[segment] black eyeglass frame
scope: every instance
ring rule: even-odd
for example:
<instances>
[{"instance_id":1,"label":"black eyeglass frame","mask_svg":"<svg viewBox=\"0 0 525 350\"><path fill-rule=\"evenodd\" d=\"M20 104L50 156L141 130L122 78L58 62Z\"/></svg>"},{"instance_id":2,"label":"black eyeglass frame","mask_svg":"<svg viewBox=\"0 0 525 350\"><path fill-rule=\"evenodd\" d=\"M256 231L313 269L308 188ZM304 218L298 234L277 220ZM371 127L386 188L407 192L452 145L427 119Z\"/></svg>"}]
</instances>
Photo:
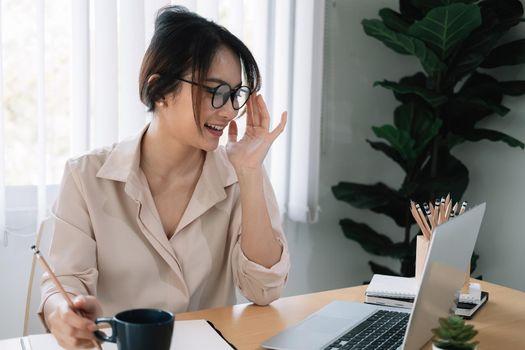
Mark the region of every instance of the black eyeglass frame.
<instances>
[{"instance_id":1,"label":"black eyeglass frame","mask_svg":"<svg viewBox=\"0 0 525 350\"><path fill-rule=\"evenodd\" d=\"M220 106L216 106L214 102L217 96L219 96L217 92L222 86L226 86L230 89L229 98L231 102L234 110L239 110L246 105L249 98L253 91L247 85L242 85L234 89L232 89L230 85L226 83L222 83L216 87L212 87L182 78L175 78L178 80L197 86L204 88L210 93L212 94L212 99L211 103L213 108L217 109L221 108L227 103L228 99L225 99ZM234 101L236 97L237 92L244 88L248 91L248 97L241 106L235 107Z\"/></svg>"}]
</instances>

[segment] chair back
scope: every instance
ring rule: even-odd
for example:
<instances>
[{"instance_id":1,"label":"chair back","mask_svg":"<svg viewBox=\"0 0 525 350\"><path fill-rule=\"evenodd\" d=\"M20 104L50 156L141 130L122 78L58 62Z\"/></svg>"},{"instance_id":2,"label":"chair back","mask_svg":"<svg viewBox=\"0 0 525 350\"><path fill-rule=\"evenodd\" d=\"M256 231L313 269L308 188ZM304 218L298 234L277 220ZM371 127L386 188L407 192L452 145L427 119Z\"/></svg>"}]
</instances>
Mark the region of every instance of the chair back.
<instances>
[{"instance_id":1,"label":"chair back","mask_svg":"<svg viewBox=\"0 0 525 350\"><path fill-rule=\"evenodd\" d=\"M29 276L25 312L23 334L25 336L32 334L41 334L46 332L37 313L38 308L40 304L41 295L40 290L40 282L43 272L43 270L38 263L36 258L33 254L31 269ZM48 258L53 235L53 219L49 217L40 223L39 229L36 238L35 245L46 258Z\"/></svg>"}]
</instances>

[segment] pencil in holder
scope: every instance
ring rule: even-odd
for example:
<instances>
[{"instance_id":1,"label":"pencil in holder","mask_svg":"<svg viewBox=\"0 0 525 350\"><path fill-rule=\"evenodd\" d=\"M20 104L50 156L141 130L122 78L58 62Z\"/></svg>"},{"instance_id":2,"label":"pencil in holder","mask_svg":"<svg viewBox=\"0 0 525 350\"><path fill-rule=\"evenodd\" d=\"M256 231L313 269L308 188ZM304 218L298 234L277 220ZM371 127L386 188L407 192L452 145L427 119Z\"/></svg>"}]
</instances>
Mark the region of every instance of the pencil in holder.
<instances>
[{"instance_id":1,"label":"pencil in holder","mask_svg":"<svg viewBox=\"0 0 525 350\"><path fill-rule=\"evenodd\" d=\"M423 273L424 265L426 260L429 244L429 240L424 236L421 235L416 237L416 250L415 273L416 282L420 283Z\"/></svg>"}]
</instances>

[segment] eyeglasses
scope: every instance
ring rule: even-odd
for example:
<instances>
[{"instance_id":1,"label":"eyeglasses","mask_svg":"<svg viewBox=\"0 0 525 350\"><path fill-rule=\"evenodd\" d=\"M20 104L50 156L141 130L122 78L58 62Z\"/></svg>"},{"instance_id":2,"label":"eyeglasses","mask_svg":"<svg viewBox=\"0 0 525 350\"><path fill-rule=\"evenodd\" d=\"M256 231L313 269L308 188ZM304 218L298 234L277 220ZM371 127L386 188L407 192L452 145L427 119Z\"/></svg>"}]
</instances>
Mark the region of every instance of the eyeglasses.
<instances>
[{"instance_id":1,"label":"eyeglasses","mask_svg":"<svg viewBox=\"0 0 525 350\"><path fill-rule=\"evenodd\" d=\"M246 103L248 99L251 94L251 89L247 86L240 86L232 90L228 83L223 83L218 86L213 88L199 83L181 78L176 78L179 80L187 83L205 88L207 91L213 95L212 100L212 106L217 109L221 108L223 106L230 100L231 100L234 110L238 110L242 108Z\"/></svg>"}]
</instances>

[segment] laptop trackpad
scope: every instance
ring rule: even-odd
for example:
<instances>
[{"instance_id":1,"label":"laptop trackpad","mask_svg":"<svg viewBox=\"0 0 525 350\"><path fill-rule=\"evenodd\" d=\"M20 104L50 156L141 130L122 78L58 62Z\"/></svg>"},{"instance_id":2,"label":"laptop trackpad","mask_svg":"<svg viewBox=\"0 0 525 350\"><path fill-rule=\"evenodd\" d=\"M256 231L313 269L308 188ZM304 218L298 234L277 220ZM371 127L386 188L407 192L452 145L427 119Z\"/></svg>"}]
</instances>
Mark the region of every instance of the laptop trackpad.
<instances>
[{"instance_id":1,"label":"laptop trackpad","mask_svg":"<svg viewBox=\"0 0 525 350\"><path fill-rule=\"evenodd\" d=\"M296 326L290 328L266 342L262 346L273 349L317 349L326 344L337 335L342 333L347 329L349 329L352 325L348 318L342 318L318 315L314 314Z\"/></svg>"}]
</instances>

